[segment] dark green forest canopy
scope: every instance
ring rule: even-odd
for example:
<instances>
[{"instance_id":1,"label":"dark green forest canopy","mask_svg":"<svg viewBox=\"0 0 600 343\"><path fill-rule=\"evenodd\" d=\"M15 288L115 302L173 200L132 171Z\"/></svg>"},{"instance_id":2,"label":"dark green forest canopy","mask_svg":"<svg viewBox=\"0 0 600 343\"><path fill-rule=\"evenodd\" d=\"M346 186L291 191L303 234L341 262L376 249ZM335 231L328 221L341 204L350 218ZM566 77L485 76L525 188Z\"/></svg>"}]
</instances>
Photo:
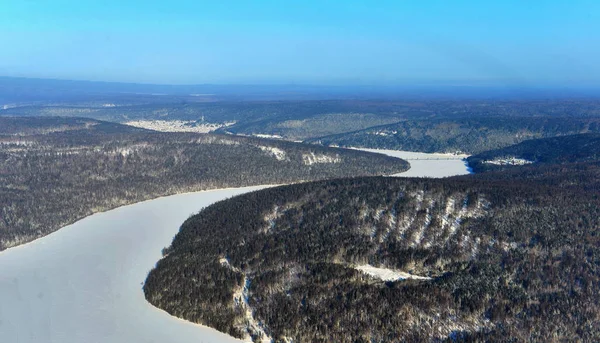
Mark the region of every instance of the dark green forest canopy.
<instances>
[{"instance_id":1,"label":"dark green forest canopy","mask_svg":"<svg viewBox=\"0 0 600 343\"><path fill-rule=\"evenodd\" d=\"M476 172L502 170L513 167L510 163L512 159L519 159L524 160L528 163L557 164L580 163L600 161L600 133L587 133L581 134L564 136L541 139L536 139L525 141L519 144L495 150L488 151L468 157L467 160L471 168ZM499 164L489 163L493 161L504 161L504 164Z\"/></svg>"},{"instance_id":2,"label":"dark green forest canopy","mask_svg":"<svg viewBox=\"0 0 600 343\"><path fill-rule=\"evenodd\" d=\"M266 184L277 184L337 177L390 174L408 170L408 162L382 155L349 150L304 145L295 143L225 135L182 133L159 133L119 124L79 118L0 118L0 250L33 240L88 215L120 206L161 196L198 190Z\"/></svg>"},{"instance_id":3,"label":"dark green forest canopy","mask_svg":"<svg viewBox=\"0 0 600 343\"><path fill-rule=\"evenodd\" d=\"M119 124L87 118L55 117L34 117L24 116L20 117L0 116L0 136L15 136L20 137L24 136L48 134L58 132L79 131L75 137L85 134L131 133L149 132L147 130Z\"/></svg>"},{"instance_id":4,"label":"dark green forest canopy","mask_svg":"<svg viewBox=\"0 0 600 343\"><path fill-rule=\"evenodd\" d=\"M398 123L373 127L357 131L309 139L307 142L329 145L365 147L427 152L454 152L458 151L470 154L475 154L516 144L529 139L551 137L591 132L600 133L600 118L536 117L514 117L506 116L484 117L471 116L456 118L441 118L405 120Z\"/></svg>"},{"instance_id":5,"label":"dark green forest canopy","mask_svg":"<svg viewBox=\"0 0 600 343\"><path fill-rule=\"evenodd\" d=\"M205 324L238 337L267 335L277 341L313 342L350 341L364 342L441 341L445 340L504 341L509 338L519 341L594 341L599 339L600 244L600 192L579 179L584 173L590 181L598 174L598 165L589 165L571 178L564 174L562 179L570 188L543 183L557 178L557 170L531 170L508 180L490 179L487 175L441 179L356 178L290 185L254 192L211 205L185 222L144 285L145 296L152 304L184 319ZM385 282L363 274L355 268L364 264L406 272L432 279ZM247 308L254 316L248 320Z\"/></svg>"}]
</instances>

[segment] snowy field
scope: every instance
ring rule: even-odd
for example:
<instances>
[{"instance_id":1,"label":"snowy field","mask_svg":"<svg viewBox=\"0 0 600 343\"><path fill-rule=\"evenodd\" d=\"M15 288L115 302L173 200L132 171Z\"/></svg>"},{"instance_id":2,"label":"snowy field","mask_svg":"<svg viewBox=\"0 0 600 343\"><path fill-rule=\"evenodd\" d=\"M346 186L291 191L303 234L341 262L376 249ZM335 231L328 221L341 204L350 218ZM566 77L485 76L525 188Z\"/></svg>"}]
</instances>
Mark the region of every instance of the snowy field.
<instances>
[{"instance_id":1,"label":"snowy field","mask_svg":"<svg viewBox=\"0 0 600 343\"><path fill-rule=\"evenodd\" d=\"M405 279L428 280L432 278L415 275L402 271L385 268L381 268L372 266L367 264L354 267L358 270L366 274L383 281L396 281Z\"/></svg>"},{"instance_id":2,"label":"snowy field","mask_svg":"<svg viewBox=\"0 0 600 343\"><path fill-rule=\"evenodd\" d=\"M25 342L88 343L99 342L124 343L147 342L240 342L235 339L209 328L177 319L147 303L142 292L142 284L148 272L161 257L161 249L169 244L181 224L189 215L214 202L262 187L247 187L176 195L134 204L91 216L31 243L0 252L0 342L20 343ZM461 160L441 160L437 161L411 161L412 168L401 176L445 176L469 173ZM390 154L408 157L399 151Z\"/></svg>"}]
</instances>

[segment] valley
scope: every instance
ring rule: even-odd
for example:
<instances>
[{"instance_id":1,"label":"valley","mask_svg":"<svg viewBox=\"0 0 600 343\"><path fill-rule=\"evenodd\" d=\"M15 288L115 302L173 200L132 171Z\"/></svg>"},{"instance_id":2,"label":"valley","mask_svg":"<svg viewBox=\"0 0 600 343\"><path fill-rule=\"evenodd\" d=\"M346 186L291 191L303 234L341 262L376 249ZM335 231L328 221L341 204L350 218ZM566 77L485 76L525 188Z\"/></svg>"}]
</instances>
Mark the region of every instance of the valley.
<instances>
[{"instance_id":1,"label":"valley","mask_svg":"<svg viewBox=\"0 0 600 343\"><path fill-rule=\"evenodd\" d=\"M600 342L600 12L600 1L379 1L71 1L12 1L0 4L0 184L0 343L527 343Z\"/></svg>"},{"instance_id":2,"label":"valley","mask_svg":"<svg viewBox=\"0 0 600 343\"><path fill-rule=\"evenodd\" d=\"M206 191L168 196L124 206L105 212L94 214L32 242L0 252L0 268L4 272L0 276L0 336L9 341L70 343L89 342L186 342L238 342L240 341L205 326L193 324L173 317L149 304L145 299L142 287L147 274L161 257L161 250L169 244L184 220L201 208L242 193L254 191L262 187L243 188Z\"/></svg>"},{"instance_id":3,"label":"valley","mask_svg":"<svg viewBox=\"0 0 600 343\"><path fill-rule=\"evenodd\" d=\"M119 124L81 118L40 118L0 117L0 250L22 244L43 236L90 214L129 204L162 196L194 191L265 184L279 184L336 177L389 174L405 171L410 167L408 163L396 158L348 149L338 149L250 137L212 134L157 132Z\"/></svg>"},{"instance_id":4,"label":"valley","mask_svg":"<svg viewBox=\"0 0 600 343\"><path fill-rule=\"evenodd\" d=\"M75 101L64 104L27 104L0 110L0 116L16 116L21 117L44 116L81 117L120 123L133 123L137 126L164 131L203 131L249 136L277 137L286 140L331 146L354 147L434 153L456 153L475 154L516 144L529 139L544 138L590 132L600 132L600 105L597 99L557 99L548 101L520 99L461 99L455 100L432 98L419 99L411 98L376 100L357 96L353 99L315 100L282 100L275 97L269 100L253 99L243 101L228 99L200 101L195 97L167 95L156 98L144 94L110 98L115 106L105 107L105 101Z\"/></svg>"}]
</instances>

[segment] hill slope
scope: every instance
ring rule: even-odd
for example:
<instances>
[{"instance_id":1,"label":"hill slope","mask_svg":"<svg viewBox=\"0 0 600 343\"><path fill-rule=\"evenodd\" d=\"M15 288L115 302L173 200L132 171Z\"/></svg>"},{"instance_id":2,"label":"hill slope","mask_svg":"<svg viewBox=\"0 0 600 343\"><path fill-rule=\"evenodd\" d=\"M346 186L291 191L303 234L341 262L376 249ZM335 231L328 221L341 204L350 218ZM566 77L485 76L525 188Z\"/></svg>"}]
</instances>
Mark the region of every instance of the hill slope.
<instances>
[{"instance_id":1,"label":"hill slope","mask_svg":"<svg viewBox=\"0 0 600 343\"><path fill-rule=\"evenodd\" d=\"M516 101L476 100L407 100L403 101L383 100L258 101L214 101L203 97L155 96L146 95L142 98L131 99L119 96L107 97L95 101L47 104L0 108L0 115L27 116L74 116L121 122L135 122L142 127L150 128L151 121L160 120L167 127L178 121L184 121L186 125L199 125L225 132L243 135L256 135L263 134L280 137L287 140L299 140L334 145L430 152L454 152L458 150L471 154L512 145L527 139L600 131L600 102L593 100Z\"/></svg>"},{"instance_id":2,"label":"hill slope","mask_svg":"<svg viewBox=\"0 0 600 343\"><path fill-rule=\"evenodd\" d=\"M74 131L79 131L83 130L89 133L134 133L147 132L149 131L130 126L87 118L53 117L18 117L0 116L0 136L22 136L41 135L59 132Z\"/></svg>"},{"instance_id":3,"label":"hill slope","mask_svg":"<svg viewBox=\"0 0 600 343\"><path fill-rule=\"evenodd\" d=\"M449 341L468 339L479 341L504 340L510 336L517 341L598 340L600 274L598 232L600 213L599 193L577 188L565 189L515 180L509 182L479 180L476 176L436 180L380 178L365 178L325 181L287 186L255 192L214 204L186 221L163 258L149 275L144 286L146 297L151 303L178 317L208 325L237 337L269 338L279 342L356 342ZM407 280L387 281L372 275L403 277Z\"/></svg>"},{"instance_id":4,"label":"hill slope","mask_svg":"<svg viewBox=\"0 0 600 343\"><path fill-rule=\"evenodd\" d=\"M454 152L458 151L470 154L474 154L515 144L528 139L557 136L589 132L600 132L600 118L523 117L467 117L461 118L418 120L407 120L399 123L374 127L354 132L309 139L305 142L332 145L428 152Z\"/></svg>"},{"instance_id":5,"label":"hill slope","mask_svg":"<svg viewBox=\"0 0 600 343\"><path fill-rule=\"evenodd\" d=\"M572 135L540 139L536 139L525 141L519 144L470 156L467 160L471 168L476 172L505 169L513 165L536 163L547 163L559 164L579 162L600 161L600 133L589 133L587 134Z\"/></svg>"},{"instance_id":6,"label":"hill slope","mask_svg":"<svg viewBox=\"0 0 600 343\"><path fill-rule=\"evenodd\" d=\"M152 132L118 124L85 119L46 118L38 119L16 119L0 117L0 250L38 238L87 215L119 206L164 195L207 189L264 184L275 184L326 178L397 173L408 169L409 164L402 160L376 154L252 138L217 135Z\"/></svg>"}]
</instances>

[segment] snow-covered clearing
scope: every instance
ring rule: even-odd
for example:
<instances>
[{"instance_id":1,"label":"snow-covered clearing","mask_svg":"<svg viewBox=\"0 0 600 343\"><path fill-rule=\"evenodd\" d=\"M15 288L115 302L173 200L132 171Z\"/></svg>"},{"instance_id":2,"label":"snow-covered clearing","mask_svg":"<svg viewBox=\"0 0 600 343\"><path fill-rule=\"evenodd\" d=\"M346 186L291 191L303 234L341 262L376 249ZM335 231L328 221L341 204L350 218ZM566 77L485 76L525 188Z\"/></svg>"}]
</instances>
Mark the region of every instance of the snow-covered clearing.
<instances>
[{"instance_id":1,"label":"snow-covered clearing","mask_svg":"<svg viewBox=\"0 0 600 343\"><path fill-rule=\"evenodd\" d=\"M531 164L535 162L529 160L513 157L506 157L504 158L499 158L497 159L484 161L484 163L488 164L497 165L522 165Z\"/></svg>"},{"instance_id":2,"label":"snow-covered clearing","mask_svg":"<svg viewBox=\"0 0 600 343\"><path fill-rule=\"evenodd\" d=\"M419 276L408 273L402 271L385 268L379 268L366 264L355 267L356 269L373 277L379 279L383 281L394 281L406 279L429 280L432 278L427 277Z\"/></svg>"},{"instance_id":3,"label":"snow-covered clearing","mask_svg":"<svg viewBox=\"0 0 600 343\"><path fill-rule=\"evenodd\" d=\"M282 139L284 138L280 135L262 134L253 134L251 135L260 138L277 139Z\"/></svg>"},{"instance_id":4,"label":"snow-covered clearing","mask_svg":"<svg viewBox=\"0 0 600 343\"><path fill-rule=\"evenodd\" d=\"M214 131L222 127L226 127L235 124L235 122L217 123L198 123L195 121L171 120L138 120L134 121L130 121L123 123L132 126L156 131L167 132L187 132L206 133Z\"/></svg>"},{"instance_id":5,"label":"snow-covered clearing","mask_svg":"<svg viewBox=\"0 0 600 343\"><path fill-rule=\"evenodd\" d=\"M309 165L309 166L314 164L329 163L339 163L343 160L337 155L335 156L331 156L323 154L316 154L312 152L311 153L302 155L304 165Z\"/></svg>"},{"instance_id":6,"label":"snow-covered clearing","mask_svg":"<svg viewBox=\"0 0 600 343\"><path fill-rule=\"evenodd\" d=\"M258 146L262 151L267 153L271 155L280 161L283 161L287 159L287 153L283 150L279 148L275 147L267 146Z\"/></svg>"}]
</instances>

